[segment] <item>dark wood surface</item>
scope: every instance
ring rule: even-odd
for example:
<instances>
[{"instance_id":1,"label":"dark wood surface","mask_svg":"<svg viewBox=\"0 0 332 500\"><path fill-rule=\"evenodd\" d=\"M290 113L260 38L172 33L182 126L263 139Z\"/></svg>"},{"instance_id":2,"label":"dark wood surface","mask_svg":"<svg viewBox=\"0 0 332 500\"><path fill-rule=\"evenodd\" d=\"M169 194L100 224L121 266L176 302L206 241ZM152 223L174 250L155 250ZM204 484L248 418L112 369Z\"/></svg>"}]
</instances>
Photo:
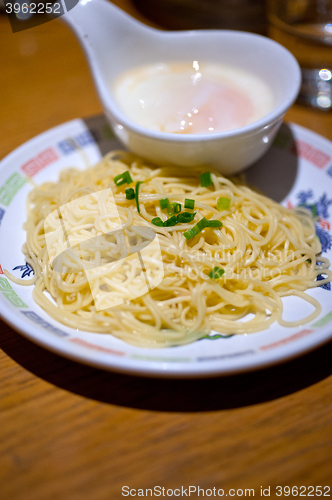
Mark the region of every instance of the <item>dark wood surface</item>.
<instances>
[{"instance_id":1,"label":"dark wood surface","mask_svg":"<svg viewBox=\"0 0 332 500\"><path fill-rule=\"evenodd\" d=\"M145 489L157 486L175 489L192 485L203 488L245 489L255 487L255 497L260 496L260 487L271 488L271 498L277 498L275 486L331 486L332 468L332 343L285 364L253 373L208 380L184 381L148 379L105 372L64 359L33 344L0 320L0 500L7 500L101 500L120 499L122 486ZM0 17L0 158L35 135L71 119L100 113L101 109L84 56L74 36L62 22L54 21L27 31L13 34L3 13ZM332 115L293 105L286 118L332 139ZM118 4L135 14L129 2L118 0Z\"/></svg>"}]
</instances>

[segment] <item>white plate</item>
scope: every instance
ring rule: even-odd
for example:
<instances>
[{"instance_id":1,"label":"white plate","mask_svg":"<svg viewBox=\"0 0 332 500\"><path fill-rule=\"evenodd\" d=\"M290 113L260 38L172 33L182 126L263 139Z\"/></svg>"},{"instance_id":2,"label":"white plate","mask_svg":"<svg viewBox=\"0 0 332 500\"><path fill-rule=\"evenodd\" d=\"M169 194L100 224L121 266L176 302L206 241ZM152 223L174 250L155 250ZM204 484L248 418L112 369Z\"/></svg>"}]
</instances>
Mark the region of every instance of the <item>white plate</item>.
<instances>
[{"instance_id":1,"label":"white plate","mask_svg":"<svg viewBox=\"0 0 332 500\"><path fill-rule=\"evenodd\" d=\"M74 142L81 147L92 165L106 152L119 147L102 116L84 120L77 119L46 132L23 145L0 162L0 266L0 305L1 317L26 337L46 348L77 361L106 369L151 376L176 377L197 377L237 373L275 364L307 352L332 338L332 293L330 284L314 289L309 292L321 302L323 310L319 318L303 327L285 328L275 324L266 331L255 334L220 338L217 334L189 345L156 350L134 347L108 335L104 335L79 331L67 327L50 318L32 299L32 286L23 287L8 281L2 272L3 267L19 277L28 277L30 269L25 264L21 248L25 240L25 233L22 227L25 220L25 200L31 186L28 180L29 175L37 183L56 179L60 170L69 166L84 167L82 151L74 147ZM297 205L302 202L315 205L320 216L317 230L323 246L323 255L332 261L332 237L329 229L332 219L332 143L312 132L296 125L284 124L281 129L276 140L266 156L246 172L248 180L274 199L288 205ZM308 313L308 304L289 296L284 301L286 319L305 317Z\"/></svg>"}]
</instances>

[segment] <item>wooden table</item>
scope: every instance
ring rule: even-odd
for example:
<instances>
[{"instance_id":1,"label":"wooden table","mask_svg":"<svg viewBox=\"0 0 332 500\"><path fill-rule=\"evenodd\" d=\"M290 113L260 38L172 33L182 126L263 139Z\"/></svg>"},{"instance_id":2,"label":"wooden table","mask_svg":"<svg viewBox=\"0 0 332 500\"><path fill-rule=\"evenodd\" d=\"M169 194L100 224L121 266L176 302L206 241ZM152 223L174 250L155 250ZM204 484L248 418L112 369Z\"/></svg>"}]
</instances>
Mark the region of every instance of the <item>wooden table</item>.
<instances>
[{"instance_id":1,"label":"wooden table","mask_svg":"<svg viewBox=\"0 0 332 500\"><path fill-rule=\"evenodd\" d=\"M276 486L331 486L332 470L332 343L287 364L254 373L210 380L178 381L147 379L104 372L72 362L50 353L20 336L4 323L0 323L0 488L0 500L108 500L122 498L122 485L137 489L158 486L170 489L193 486L209 489L243 489L255 488L255 497L260 496L260 488L271 488L271 498L277 498ZM14 35L3 13L0 17L0 158L33 136L73 118L98 114L101 110L83 54L74 36L59 20ZM332 140L332 115L295 106L287 114L287 119L308 127ZM129 2L118 0L127 9L132 9Z\"/></svg>"}]
</instances>

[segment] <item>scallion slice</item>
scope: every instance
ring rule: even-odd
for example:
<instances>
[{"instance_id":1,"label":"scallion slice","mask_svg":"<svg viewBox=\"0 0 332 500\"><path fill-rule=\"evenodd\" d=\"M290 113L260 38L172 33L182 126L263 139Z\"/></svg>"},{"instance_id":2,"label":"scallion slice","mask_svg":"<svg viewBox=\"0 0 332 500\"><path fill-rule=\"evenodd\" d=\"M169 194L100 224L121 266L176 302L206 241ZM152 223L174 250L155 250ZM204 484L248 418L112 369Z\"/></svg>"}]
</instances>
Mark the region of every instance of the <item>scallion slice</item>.
<instances>
[{"instance_id":1,"label":"scallion slice","mask_svg":"<svg viewBox=\"0 0 332 500\"><path fill-rule=\"evenodd\" d=\"M209 272L209 277L212 279L218 279L225 273L224 269L221 268L217 266L216 265L210 273Z\"/></svg>"},{"instance_id":2,"label":"scallion slice","mask_svg":"<svg viewBox=\"0 0 332 500\"><path fill-rule=\"evenodd\" d=\"M169 216L175 214L179 213L181 210L181 204L180 204L176 202L172 202L174 203L169 203L167 206L167 212Z\"/></svg>"},{"instance_id":3,"label":"scallion slice","mask_svg":"<svg viewBox=\"0 0 332 500\"><path fill-rule=\"evenodd\" d=\"M208 220L206 224L206 227L212 227L210 228L216 227L220 227L224 224L220 221L218 220Z\"/></svg>"},{"instance_id":4,"label":"scallion slice","mask_svg":"<svg viewBox=\"0 0 332 500\"><path fill-rule=\"evenodd\" d=\"M135 197L135 192L133 188L127 188L125 191L126 199L131 200L133 200Z\"/></svg>"},{"instance_id":5,"label":"scallion slice","mask_svg":"<svg viewBox=\"0 0 332 500\"><path fill-rule=\"evenodd\" d=\"M184 206L185 209L194 209L195 205L195 200L191 199L185 199Z\"/></svg>"},{"instance_id":6,"label":"scallion slice","mask_svg":"<svg viewBox=\"0 0 332 500\"><path fill-rule=\"evenodd\" d=\"M165 227L174 226L178 223L178 219L176 215L173 215L173 216L166 220L163 224Z\"/></svg>"},{"instance_id":7,"label":"scallion slice","mask_svg":"<svg viewBox=\"0 0 332 500\"><path fill-rule=\"evenodd\" d=\"M181 204L176 202L172 203L171 202L172 211L173 209L173 214L178 214L181 210Z\"/></svg>"},{"instance_id":8,"label":"scallion slice","mask_svg":"<svg viewBox=\"0 0 332 500\"><path fill-rule=\"evenodd\" d=\"M231 200L230 198L224 197L219 197L217 201L217 209L220 211L224 210L228 210L230 208Z\"/></svg>"},{"instance_id":9,"label":"scallion slice","mask_svg":"<svg viewBox=\"0 0 332 500\"><path fill-rule=\"evenodd\" d=\"M139 187L141 183L142 185L142 181L138 181L136 184L135 191L135 197L137 210L140 215L141 211L140 213L139 203Z\"/></svg>"},{"instance_id":10,"label":"scallion slice","mask_svg":"<svg viewBox=\"0 0 332 500\"><path fill-rule=\"evenodd\" d=\"M183 233L184 237L188 240L193 239L191 238L195 237L198 233L195 225L194 227Z\"/></svg>"},{"instance_id":11,"label":"scallion slice","mask_svg":"<svg viewBox=\"0 0 332 500\"><path fill-rule=\"evenodd\" d=\"M208 222L206 218L204 217L193 227L197 227L199 230L199 232L203 230L207 225Z\"/></svg>"},{"instance_id":12,"label":"scallion slice","mask_svg":"<svg viewBox=\"0 0 332 500\"><path fill-rule=\"evenodd\" d=\"M163 227L164 225L164 224L161 218L160 217L157 217L153 218L151 222L153 222L151 223L157 226Z\"/></svg>"},{"instance_id":13,"label":"scallion slice","mask_svg":"<svg viewBox=\"0 0 332 500\"><path fill-rule=\"evenodd\" d=\"M120 186L124 184L129 184L133 182L133 181L130 175L129 171L126 171L114 177L114 184L115 182L116 186Z\"/></svg>"},{"instance_id":14,"label":"scallion slice","mask_svg":"<svg viewBox=\"0 0 332 500\"><path fill-rule=\"evenodd\" d=\"M206 218L202 218L194 227L184 233L183 232L184 237L188 240L192 238L201 232L204 228L209 227L211 228L220 227L223 225L221 221L215 220L207 220Z\"/></svg>"},{"instance_id":15,"label":"scallion slice","mask_svg":"<svg viewBox=\"0 0 332 500\"><path fill-rule=\"evenodd\" d=\"M210 172L205 172L199 176L202 188L203 187L208 187L213 184Z\"/></svg>"},{"instance_id":16,"label":"scallion slice","mask_svg":"<svg viewBox=\"0 0 332 500\"><path fill-rule=\"evenodd\" d=\"M169 199L168 198L164 198L160 200L159 199L159 203L162 210L166 209L168 207L169 203Z\"/></svg>"},{"instance_id":17,"label":"scallion slice","mask_svg":"<svg viewBox=\"0 0 332 500\"><path fill-rule=\"evenodd\" d=\"M191 223L194 218L196 214L196 212L194 213L184 212L179 214L178 213L177 218L179 223Z\"/></svg>"},{"instance_id":18,"label":"scallion slice","mask_svg":"<svg viewBox=\"0 0 332 500\"><path fill-rule=\"evenodd\" d=\"M184 237L188 240L191 239L201 232L206 226L207 221L208 222L206 218L202 218L196 225L184 233L183 232Z\"/></svg>"}]
</instances>

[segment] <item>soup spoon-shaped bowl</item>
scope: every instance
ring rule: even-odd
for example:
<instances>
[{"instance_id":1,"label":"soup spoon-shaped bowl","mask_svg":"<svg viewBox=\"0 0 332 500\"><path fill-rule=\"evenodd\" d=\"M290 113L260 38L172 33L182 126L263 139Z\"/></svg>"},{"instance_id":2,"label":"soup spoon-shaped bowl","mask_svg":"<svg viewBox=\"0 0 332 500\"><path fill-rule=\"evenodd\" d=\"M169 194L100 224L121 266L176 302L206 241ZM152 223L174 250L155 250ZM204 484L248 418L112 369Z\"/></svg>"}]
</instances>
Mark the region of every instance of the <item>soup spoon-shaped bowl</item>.
<instances>
[{"instance_id":1,"label":"soup spoon-shaped bowl","mask_svg":"<svg viewBox=\"0 0 332 500\"><path fill-rule=\"evenodd\" d=\"M133 18L106 0L81 0L74 8L63 16L64 21L71 27L84 49L105 114L119 140L131 151L159 165L176 165L184 167L201 166L214 168L225 174L231 174L241 171L259 159L269 148L282 122L285 113L295 100L300 89L301 75L299 66L292 54L279 44L263 36L245 32L224 30L163 31L148 27ZM272 110L260 119L248 125L232 130L202 134L181 134L161 132L142 127L128 118L123 112L114 98L114 86L117 79L124 73L137 67L150 64L183 62L194 61L231 66L251 73L262 79L272 91L274 105Z\"/></svg>"}]
</instances>

